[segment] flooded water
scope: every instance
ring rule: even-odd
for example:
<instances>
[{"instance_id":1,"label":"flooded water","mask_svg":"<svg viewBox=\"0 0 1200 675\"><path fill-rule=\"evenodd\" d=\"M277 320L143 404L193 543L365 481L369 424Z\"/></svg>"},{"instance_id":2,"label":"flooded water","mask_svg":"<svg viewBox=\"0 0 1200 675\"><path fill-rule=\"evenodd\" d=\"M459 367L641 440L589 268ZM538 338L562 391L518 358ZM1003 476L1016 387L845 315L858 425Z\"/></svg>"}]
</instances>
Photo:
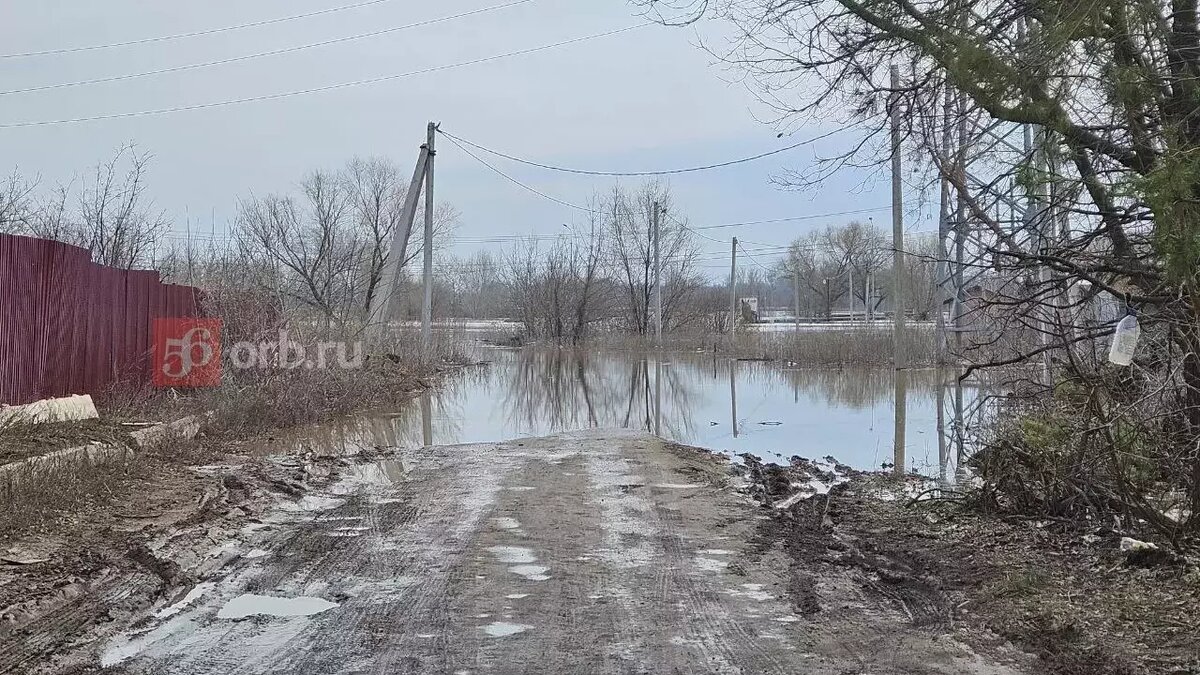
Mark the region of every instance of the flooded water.
<instances>
[{"instance_id":1,"label":"flooded water","mask_svg":"<svg viewBox=\"0 0 1200 675\"><path fill-rule=\"evenodd\" d=\"M481 357L490 363L450 376L441 387L406 410L307 432L284 442L318 452L345 453L362 449L497 441L599 427L642 429L680 442L730 454L751 453L772 462L795 455L813 458L831 456L858 469L878 469L893 458L894 418L894 373L889 369L784 369L776 364L736 361L706 353L671 353L660 362L639 352L529 348L521 350L489 349ZM909 372L905 432L906 468L928 473L937 472L938 458L933 370Z\"/></svg>"}]
</instances>

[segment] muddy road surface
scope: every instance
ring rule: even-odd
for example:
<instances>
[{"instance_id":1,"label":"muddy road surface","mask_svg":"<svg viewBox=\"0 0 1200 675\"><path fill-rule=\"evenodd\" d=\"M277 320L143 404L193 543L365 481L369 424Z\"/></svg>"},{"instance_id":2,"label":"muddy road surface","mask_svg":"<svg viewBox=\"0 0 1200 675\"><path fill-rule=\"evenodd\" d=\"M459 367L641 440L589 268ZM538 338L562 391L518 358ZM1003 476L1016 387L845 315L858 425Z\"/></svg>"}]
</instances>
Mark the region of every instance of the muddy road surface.
<instances>
[{"instance_id":1,"label":"muddy road surface","mask_svg":"<svg viewBox=\"0 0 1200 675\"><path fill-rule=\"evenodd\" d=\"M286 503L246 536L247 552L195 587L182 589L170 605L93 647L94 669L133 675L400 673L601 673L804 673L814 675L852 673L1005 674L1023 672L972 652L947 632L914 627L904 612L829 572L816 576L795 568L766 533L772 515L735 489L725 461L632 432L587 432L530 440L406 451L384 462L352 465L324 492ZM822 594L823 612L806 612L799 599Z\"/></svg>"}]
</instances>

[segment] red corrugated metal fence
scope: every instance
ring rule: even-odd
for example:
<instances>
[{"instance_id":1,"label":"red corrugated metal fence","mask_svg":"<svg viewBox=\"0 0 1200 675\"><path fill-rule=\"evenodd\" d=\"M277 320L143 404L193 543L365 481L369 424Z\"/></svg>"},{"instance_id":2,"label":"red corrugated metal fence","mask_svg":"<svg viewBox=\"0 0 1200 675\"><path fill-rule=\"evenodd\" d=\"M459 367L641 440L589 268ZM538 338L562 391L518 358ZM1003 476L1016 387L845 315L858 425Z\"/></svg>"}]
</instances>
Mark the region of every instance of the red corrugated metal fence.
<instances>
[{"instance_id":1,"label":"red corrugated metal fence","mask_svg":"<svg viewBox=\"0 0 1200 675\"><path fill-rule=\"evenodd\" d=\"M21 236L0 234L0 404L19 404L53 396L99 392L119 380L149 383L151 379L151 326L154 318L200 316L200 293L195 287L161 284L158 272L116 269L92 263L89 250L53 241Z\"/></svg>"}]
</instances>

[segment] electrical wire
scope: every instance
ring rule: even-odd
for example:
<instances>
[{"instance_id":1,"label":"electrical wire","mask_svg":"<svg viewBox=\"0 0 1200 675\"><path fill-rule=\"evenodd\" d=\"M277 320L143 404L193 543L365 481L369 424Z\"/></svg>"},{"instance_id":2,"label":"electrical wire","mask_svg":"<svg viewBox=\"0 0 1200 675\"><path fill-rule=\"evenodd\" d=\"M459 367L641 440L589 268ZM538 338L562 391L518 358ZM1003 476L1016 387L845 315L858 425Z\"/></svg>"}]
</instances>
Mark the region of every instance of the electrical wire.
<instances>
[{"instance_id":1,"label":"electrical wire","mask_svg":"<svg viewBox=\"0 0 1200 675\"><path fill-rule=\"evenodd\" d=\"M0 129L9 129L61 125L118 119L160 115L222 107L247 103L268 101L381 83L419 75L434 73L526 55L620 34L656 24L647 22L609 31L583 36L549 44L461 62L379 77L275 94L254 96L222 101L141 111L107 114L76 118L32 121L0 124Z\"/></svg>"},{"instance_id":2,"label":"electrical wire","mask_svg":"<svg viewBox=\"0 0 1200 675\"><path fill-rule=\"evenodd\" d=\"M806 220L883 210L891 207L874 208L821 214L816 214L758 221L751 221L692 227L667 211L662 214L680 227L704 239L717 243L726 243L726 241L709 236L699 230L705 230L761 224ZM507 174L460 143L458 138L448 134L442 134L458 148L485 167L528 192L557 204L592 214L599 213L597 210L569 202L547 194ZM777 245L739 240L739 248L757 264L765 270L770 271L753 258L742 242L757 244L763 248L750 249L757 253L788 251L793 245ZM553 240L563 237L581 237L587 235L574 233L568 235L564 233L551 235L534 235L529 237L514 235L514 239Z\"/></svg>"},{"instance_id":3,"label":"electrical wire","mask_svg":"<svg viewBox=\"0 0 1200 675\"><path fill-rule=\"evenodd\" d=\"M742 246L739 241L738 247L747 258L756 265L765 271L769 273L773 273L772 271L761 263Z\"/></svg>"},{"instance_id":4,"label":"electrical wire","mask_svg":"<svg viewBox=\"0 0 1200 675\"><path fill-rule=\"evenodd\" d=\"M532 193L550 201L574 209L584 211L590 213L595 213L592 209L571 203L557 198L540 191L528 185L509 175L472 152L462 145L454 138L447 136L447 139L465 153L489 169L507 180Z\"/></svg>"},{"instance_id":5,"label":"electrical wire","mask_svg":"<svg viewBox=\"0 0 1200 675\"><path fill-rule=\"evenodd\" d=\"M460 13L370 32L291 47L218 60L191 64L129 74L1 91L0 96L29 93L137 79L145 77L182 72L235 63L271 56L281 55L384 35L416 28L439 24L484 13L497 11L528 3L535 0L515 0L515 1Z\"/></svg>"},{"instance_id":6,"label":"electrical wire","mask_svg":"<svg viewBox=\"0 0 1200 675\"><path fill-rule=\"evenodd\" d=\"M786 152L819 141L851 127L841 127L824 134L788 146L749 157L696 167L650 171L635 171L631 172L586 170L561 167L532 161L486 147L439 129L440 133L486 153L526 165L553 171L580 175L614 177L644 177L672 175L712 170L750 162Z\"/></svg>"},{"instance_id":7,"label":"electrical wire","mask_svg":"<svg viewBox=\"0 0 1200 675\"><path fill-rule=\"evenodd\" d=\"M367 1L284 17L257 21L225 27L168 35L137 39L121 42L16 53L0 54L0 59L12 59L65 54L100 50L176 40L181 39L205 36L287 22L331 14L390 2L393 0L367 0Z\"/></svg>"},{"instance_id":8,"label":"electrical wire","mask_svg":"<svg viewBox=\"0 0 1200 675\"><path fill-rule=\"evenodd\" d=\"M703 226L699 226L695 228L705 230L712 229L770 224L808 220L881 211L890 210L890 206L879 207L853 210L846 211L807 215L756 221L750 221Z\"/></svg>"}]
</instances>

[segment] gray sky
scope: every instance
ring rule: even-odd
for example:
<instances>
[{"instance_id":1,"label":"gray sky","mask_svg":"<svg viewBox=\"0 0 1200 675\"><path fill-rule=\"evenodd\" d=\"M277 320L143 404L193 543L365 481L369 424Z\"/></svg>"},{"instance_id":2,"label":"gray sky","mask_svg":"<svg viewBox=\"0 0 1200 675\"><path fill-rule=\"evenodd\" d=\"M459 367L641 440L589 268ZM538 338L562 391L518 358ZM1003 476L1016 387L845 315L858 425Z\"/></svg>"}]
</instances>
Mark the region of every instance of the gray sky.
<instances>
[{"instance_id":1,"label":"gray sky","mask_svg":"<svg viewBox=\"0 0 1200 675\"><path fill-rule=\"evenodd\" d=\"M0 175L17 166L25 174L40 174L47 185L83 172L129 140L156 155L149 178L152 197L185 232L185 214L191 214L194 231L207 228L214 209L218 234L225 230L239 195L288 190L310 169L340 167L352 156L391 156L409 171L430 119L466 139L538 161L589 169L642 170L707 164L757 154L826 131L810 126L783 140L754 117L767 112L700 48L691 31L652 26L554 50L356 88L196 111L57 126L0 129ZM186 72L97 85L0 96L0 124L184 106L303 89L418 70L529 48L642 23L634 8L620 0L537 0L520 6L359 41ZM501 4L504 0L442 0L437 3L394 0L314 18L183 40L98 51L0 61L0 89L6 90L131 73L227 58L367 32ZM0 31L0 52L11 53L121 41L215 28L351 4L357 0L207 0L199 4L148 0L6 2ZM695 226L888 206L889 187L866 173L848 174L816 192L781 192L767 181L783 168L808 165L817 151L829 155L841 148L837 139L731 169L672 177L677 203ZM555 233L579 214L519 189L443 141L438 154L437 197L453 203L462 212L461 238L518 233ZM577 204L612 185L612 179L566 176L496 160L497 167L544 192ZM707 231L722 241L734 235L761 244L783 244L809 229L850 218L838 218ZM460 243L453 252L466 255L481 245ZM891 221L884 210L869 214L883 226ZM723 251L728 247L705 240L703 251ZM930 222L912 222L911 228L930 229Z\"/></svg>"}]
</instances>

